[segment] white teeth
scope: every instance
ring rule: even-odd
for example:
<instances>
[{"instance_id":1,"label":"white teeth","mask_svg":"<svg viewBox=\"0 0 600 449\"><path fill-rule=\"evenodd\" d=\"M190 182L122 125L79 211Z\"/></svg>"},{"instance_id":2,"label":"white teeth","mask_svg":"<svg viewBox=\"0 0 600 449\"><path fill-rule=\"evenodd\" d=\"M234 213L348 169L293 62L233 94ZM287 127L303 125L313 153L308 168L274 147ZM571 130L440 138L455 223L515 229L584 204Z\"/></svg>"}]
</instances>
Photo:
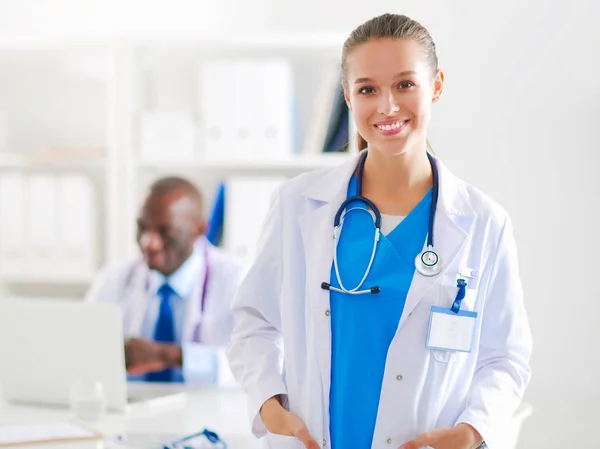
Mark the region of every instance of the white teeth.
<instances>
[{"instance_id":1,"label":"white teeth","mask_svg":"<svg viewBox=\"0 0 600 449\"><path fill-rule=\"evenodd\" d=\"M377 125L377 126L379 129L387 131L399 128L400 127L406 122L402 121L398 121L400 122L396 122L390 125Z\"/></svg>"}]
</instances>

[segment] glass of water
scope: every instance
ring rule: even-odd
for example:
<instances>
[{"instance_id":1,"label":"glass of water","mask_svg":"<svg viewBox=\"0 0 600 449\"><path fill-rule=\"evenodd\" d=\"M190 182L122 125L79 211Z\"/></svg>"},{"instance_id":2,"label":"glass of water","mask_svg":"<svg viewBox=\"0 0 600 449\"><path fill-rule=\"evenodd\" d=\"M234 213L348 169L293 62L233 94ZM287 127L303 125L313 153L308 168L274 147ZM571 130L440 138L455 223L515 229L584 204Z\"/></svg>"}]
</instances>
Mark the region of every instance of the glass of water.
<instances>
[{"instance_id":1,"label":"glass of water","mask_svg":"<svg viewBox=\"0 0 600 449\"><path fill-rule=\"evenodd\" d=\"M105 394L103 384L97 381L91 381L77 380L72 386L70 390L70 409L72 414L78 419L86 421L94 421L100 419L106 413L107 407Z\"/></svg>"}]
</instances>

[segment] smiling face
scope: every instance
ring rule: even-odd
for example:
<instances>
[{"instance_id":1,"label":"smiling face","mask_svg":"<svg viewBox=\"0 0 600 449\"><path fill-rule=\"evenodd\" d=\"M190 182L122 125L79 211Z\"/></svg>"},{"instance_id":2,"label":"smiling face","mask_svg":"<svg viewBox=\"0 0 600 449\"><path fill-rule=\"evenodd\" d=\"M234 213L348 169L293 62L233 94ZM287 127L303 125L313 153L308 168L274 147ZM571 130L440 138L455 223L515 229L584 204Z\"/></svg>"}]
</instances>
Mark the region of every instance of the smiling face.
<instances>
[{"instance_id":1,"label":"smiling face","mask_svg":"<svg viewBox=\"0 0 600 449\"><path fill-rule=\"evenodd\" d=\"M416 41L407 39L383 39L370 40L352 49L347 55L344 88L346 101L352 112L359 133L369 143L369 148L391 155L397 155L413 149L425 147L427 128L430 121L432 103L438 100L443 90L444 74L439 70L433 71L422 48Z\"/></svg>"}]
</instances>

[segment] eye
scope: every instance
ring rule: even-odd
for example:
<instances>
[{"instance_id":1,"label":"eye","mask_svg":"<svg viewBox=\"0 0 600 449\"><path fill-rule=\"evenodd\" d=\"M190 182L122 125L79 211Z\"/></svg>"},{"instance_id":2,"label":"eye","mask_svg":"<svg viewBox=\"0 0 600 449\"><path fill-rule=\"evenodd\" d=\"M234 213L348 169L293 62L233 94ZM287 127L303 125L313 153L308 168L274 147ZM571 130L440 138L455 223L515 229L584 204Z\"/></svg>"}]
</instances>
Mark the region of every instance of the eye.
<instances>
[{"instance_id":1,"label":"eye","mask_svg":"<svg viewBox=\"0 0 600 449\"><path fill-rule=\"evenodd\" d=\"M171 234L170 229L168 226L161 226L158 228L158 232L161 237L164 238L168 237Z\"/></svg>"},{"instance_id":2,"label":"eye","mask_svg":"<svg viewBox=\"0 0 600 449\"><path fill-rule=\"evenodd\" d=\"M414 86L414 84L410 81L403 81L399 83L398 86L401 89L407 89Z\"/></svg>"},{"instance_id":3,"label":"eye","mask_svg":"<svg viewBox=\"0 0 600 449\"><path fill-rule=\"evenodd\" d=\"M359 94L363 94L367 95L373 93L375 89L369 86L365 86L361 88L360 87L359 92L358 90Z\"/></svg>"}]
</instances>

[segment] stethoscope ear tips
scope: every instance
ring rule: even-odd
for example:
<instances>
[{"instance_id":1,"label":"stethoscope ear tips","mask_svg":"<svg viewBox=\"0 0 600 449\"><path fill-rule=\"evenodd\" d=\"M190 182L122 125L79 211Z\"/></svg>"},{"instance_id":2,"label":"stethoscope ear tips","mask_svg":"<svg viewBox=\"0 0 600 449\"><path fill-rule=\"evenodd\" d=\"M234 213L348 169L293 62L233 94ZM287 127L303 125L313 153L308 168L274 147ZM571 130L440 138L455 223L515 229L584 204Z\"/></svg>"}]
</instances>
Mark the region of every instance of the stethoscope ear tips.
<instances>
[{"instance_id":1,"label":"stethoscope ear tips","mask_svg":"<svg viewBox=\"0 0 600 449\"><path fill-rule=\"evenodd\" d=\"M380 288L377 286L375 286L370 288L370 292L373 294L378 294L380 292Z\"/></svg>"}]
</instances>

